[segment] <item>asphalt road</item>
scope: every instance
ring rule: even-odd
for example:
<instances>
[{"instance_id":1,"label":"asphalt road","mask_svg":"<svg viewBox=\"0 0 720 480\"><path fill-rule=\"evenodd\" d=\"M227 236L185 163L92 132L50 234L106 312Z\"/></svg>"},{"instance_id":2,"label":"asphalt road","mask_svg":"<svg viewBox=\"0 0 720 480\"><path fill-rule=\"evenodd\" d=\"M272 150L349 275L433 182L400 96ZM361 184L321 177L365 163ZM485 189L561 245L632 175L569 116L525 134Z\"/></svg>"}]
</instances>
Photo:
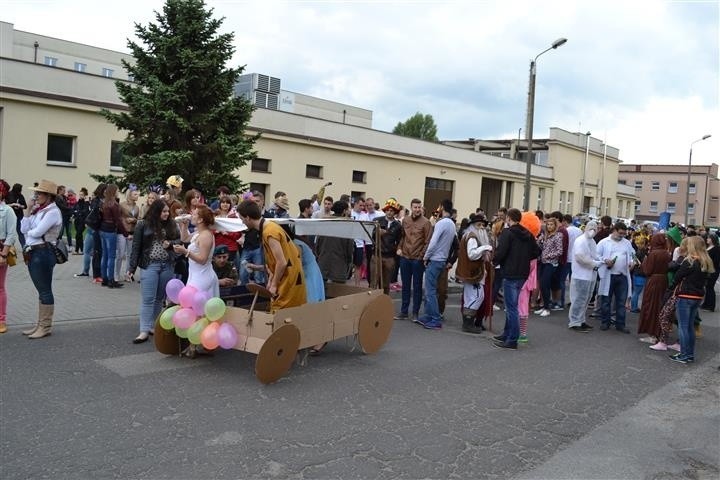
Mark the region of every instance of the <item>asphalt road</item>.
<instances>
[{"instance_id":1,"label":"asphalt road","mask_svg":"<svg viewBox=\"0 0 720 480\"><path fill-rule=\"evenodd\" d=\"M229 350L194 360L164 356L154 351L152 343L130 344L137 332L138 284L112 291L71 276L79 269L80 257L73 257L70 264L56 267L56 324L51 337L30 342L18 332L36 316L36 295L23 266L13 267L8 277L10 332L0 336L0 479L169 478L408 478L718 478L720 425L719 314L703 314L705 337L698 341L696 365L677 365L632 336L612 331L581 334L566 330L566 312L554 312L548 318L530 317L530 343L513 352L493 349L488 337L461 333L457 293L451 296L443 331L427 331L407 321L396 321L389 341L379 353L369 356L352 349L352 339L332 342L322 356L310 358L306 366L295 365L277 384L264 386L254 378L254 355ZM502 311L496 313L495 330L503 325ZM636 328L637 316L629 315L629 328Z\"/></svg>"}]
</instances>

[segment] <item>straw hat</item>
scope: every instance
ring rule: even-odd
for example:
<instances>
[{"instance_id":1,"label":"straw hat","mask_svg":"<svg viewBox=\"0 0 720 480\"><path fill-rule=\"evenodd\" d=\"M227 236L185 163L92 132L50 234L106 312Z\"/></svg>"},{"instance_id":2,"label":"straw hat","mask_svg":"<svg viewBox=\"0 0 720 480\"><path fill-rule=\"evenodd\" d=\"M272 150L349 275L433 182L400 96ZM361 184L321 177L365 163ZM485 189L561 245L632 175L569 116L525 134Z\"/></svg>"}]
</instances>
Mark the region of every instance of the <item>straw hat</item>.
<instances>
[{"instance_id":1,"label":"straw hat","mask_svg":"<svg viewBox=\"0 0 720 480\"><path fill-rule=\"evenodd\" d=\"M42 179L37 187L30 187L29 189L33 191L45 193L53 195L57 195L57 184L48 180Z\"/></svg>"},{"instance_id":2,"label":"straw hat","mask_svg":"<svg viewBox=\"0 0 720 480\"><path fill-rule=\"evenodd\" d=\"M275 202L277 206L286 211L289 211L290 208L289 203L288 197L284 195L275 199Z\"/></svg>"},{"instance_id":3,"label":"straw hat","mask_svg":"<svg viewBox=\"0 0 720 480\"><path fill-rule=\"evenodd\" d=\"M177 188L182 188L182 184L184 180L180 175L173 175L167 178L166 185Z\"/></svg>"}]
</instances>

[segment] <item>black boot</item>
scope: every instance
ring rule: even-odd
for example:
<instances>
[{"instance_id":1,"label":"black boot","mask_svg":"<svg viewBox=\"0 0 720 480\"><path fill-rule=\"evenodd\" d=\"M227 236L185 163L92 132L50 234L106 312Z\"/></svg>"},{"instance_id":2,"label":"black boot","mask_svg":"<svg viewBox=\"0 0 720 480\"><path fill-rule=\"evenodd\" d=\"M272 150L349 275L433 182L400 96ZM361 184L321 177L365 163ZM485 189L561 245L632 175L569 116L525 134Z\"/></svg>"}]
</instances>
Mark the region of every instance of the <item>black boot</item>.
<instances>
[{"instance_id":1,"label":"black boot","mask_svg":"<svg viewBox=\"0 0 720 480\"><path fill-rule=\"evenodd\" d=\"M475 326L475 316L473 313L472 315L464 314L463 319L462 331L469 333L478 334L482 333L483 329L480 327Z\"/></svg>"}]
</instances>

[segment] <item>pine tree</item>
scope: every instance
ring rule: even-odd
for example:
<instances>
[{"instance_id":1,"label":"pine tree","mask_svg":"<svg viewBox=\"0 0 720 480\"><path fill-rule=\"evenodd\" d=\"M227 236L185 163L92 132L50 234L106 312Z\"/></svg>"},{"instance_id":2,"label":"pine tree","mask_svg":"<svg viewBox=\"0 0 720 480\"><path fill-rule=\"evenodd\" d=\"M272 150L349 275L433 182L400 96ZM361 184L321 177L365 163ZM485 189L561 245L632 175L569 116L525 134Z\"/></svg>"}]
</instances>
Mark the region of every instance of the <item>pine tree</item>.
<instances>
[{"instance_id":1,"label":"pine tree","mask_svg":"<svg viewBox=\"0 0 720 480\"><path fill-rule=\"evenodd\" d=\"M244 132L254 108L246 99L232 96L234 84L244 68L225 68L234 52L232 33L217 33L224 19L212 19L213 9L207 9L203 0L167 0L162 12L155 12L156 22L145 26L135 23L135 32L143 45L128 40L128 46L135 60L134 64L123 61L123 65L132 77L134 82L115 82L120 97L129 108L127 112L114 113L105 109L101 113L106 119L128 134L121 147L123 177L109 177L122 186L132 183L142 186L163 185L170 175L179 174L184 178L183 188L197 188L206 193L214 192L218 186L225 185L235 192L243 185L235 170L257 156L252 147L259 136L247 136ZM106 181L108 177L93 175L96 180Z\"/></svg>"}]
</instances>

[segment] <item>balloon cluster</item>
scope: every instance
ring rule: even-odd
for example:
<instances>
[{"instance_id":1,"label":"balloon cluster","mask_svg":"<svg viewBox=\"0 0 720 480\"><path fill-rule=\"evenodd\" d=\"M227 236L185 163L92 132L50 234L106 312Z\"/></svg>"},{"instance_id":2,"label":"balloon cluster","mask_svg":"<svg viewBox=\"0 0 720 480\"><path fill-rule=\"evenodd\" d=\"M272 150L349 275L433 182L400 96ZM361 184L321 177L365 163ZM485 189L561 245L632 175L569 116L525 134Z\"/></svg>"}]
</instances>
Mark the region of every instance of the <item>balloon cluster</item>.
<instances>
[{"instance_id":1,"label":"balloon cluster","mask_svg":"<svg viewBox=\"0 0 720 480\"><path fill-rule=\"evenodd\" d=\"M160 326L168 331L174 329L179 337L188 339L193 344L200 345L209 350L218 348L229 349L234 348L238 341L238 334L232 325L220 321L225 314L226 306L222 298L214 297L207 291L200 291L189 285L184 285L180 279L171 279L166 286L166 293L169 300L176 304L164 310L161 314L159 320Z\"/></svg>"}]
</instances>

